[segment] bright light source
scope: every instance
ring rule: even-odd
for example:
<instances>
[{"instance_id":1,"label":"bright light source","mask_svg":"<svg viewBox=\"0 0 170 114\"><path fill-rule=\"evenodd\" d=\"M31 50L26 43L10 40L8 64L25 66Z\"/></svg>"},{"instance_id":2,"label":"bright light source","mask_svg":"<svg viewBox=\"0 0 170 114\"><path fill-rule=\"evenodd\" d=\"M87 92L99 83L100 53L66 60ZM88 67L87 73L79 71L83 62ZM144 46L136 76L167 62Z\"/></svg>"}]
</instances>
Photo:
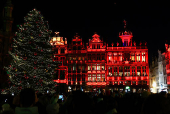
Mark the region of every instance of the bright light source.
<instances>
[{"instance_id":1,"label":"bright light source","mask_svg":"<svg viewBox=\"0 0 170 114\"><path fill-rule=\"evenodd\" d=\"M153 87L156 87L156 82L153 82Z\"/></svg>"},{"instance_id":2,"label":"bright light source","mask_svg":"<svg viewBox=\"0 0 170 114\"><path fill-rule=\"evenodd\" d=\"M68 88L69 89L71 89L70 85Z\"/></svg>"},{"instance_id":3,"label":"bright light source","mask_svg":"<svg viewBox=\"0 0 170 114\"><path fill-rule=\"evenodd\" d=\"M56 41L56 38L54 36L53 41Z\"/></svg>"},{"instance_id":4,"label":"bright light source","mask_svg":"<svg viewBox=\"0 0 170 114\"><path fill-rule=\"evenodd\" d=\"M128 86L126 86L126 89L130 89L130 87Z\"/></svg>"},{"instance_id":5,"label":"bright light source","mask_svg":"<svg viewBox=\"0 0 170 114\"><path fill-rule=\"evenodd\" d=\"M57 37L57 41L60 41L60 37ZM61 39L61 41L62 41L62 40Z\"/></svg>"},{"instance_id":6,"label":"bright light source","mask_svg":"<svg viewBox=\"0 0 170 114\"><path fill-rule=\"evenodd\" d=\"M111 57L109 55L109 60L111 60Z\"/></svg>"}]
</instances>

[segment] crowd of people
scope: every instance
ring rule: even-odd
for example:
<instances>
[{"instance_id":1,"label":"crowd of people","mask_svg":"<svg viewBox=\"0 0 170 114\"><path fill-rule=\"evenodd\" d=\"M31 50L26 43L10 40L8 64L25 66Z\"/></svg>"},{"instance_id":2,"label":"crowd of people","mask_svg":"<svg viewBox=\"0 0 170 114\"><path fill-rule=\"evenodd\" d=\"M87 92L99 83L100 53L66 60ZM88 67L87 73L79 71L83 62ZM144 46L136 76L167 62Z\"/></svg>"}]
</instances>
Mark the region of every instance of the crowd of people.
<instances>
[{"instance_id":1,"label":"crowd of people","mask_svg":"<svg viewBox=\"0 0 170 114\"><path fill-rule=\"evenodd\" d=\"M103 91L99 94L91 93L93 92L85 93L79 90L75 91L70 92L72 93L65 93L63 99L59 99L59 93L51 94L47 94L35 93L34 89L30 88L24 88L19 94L12 97L13 96L5 96L1 95L1 114L166 114L170 113L170 99L169 95L165 92L162 92L158 94L154 94L144 91L146 92L138 93L127 93L111 92L108 94Z\"/></svg>"}]
</instances>

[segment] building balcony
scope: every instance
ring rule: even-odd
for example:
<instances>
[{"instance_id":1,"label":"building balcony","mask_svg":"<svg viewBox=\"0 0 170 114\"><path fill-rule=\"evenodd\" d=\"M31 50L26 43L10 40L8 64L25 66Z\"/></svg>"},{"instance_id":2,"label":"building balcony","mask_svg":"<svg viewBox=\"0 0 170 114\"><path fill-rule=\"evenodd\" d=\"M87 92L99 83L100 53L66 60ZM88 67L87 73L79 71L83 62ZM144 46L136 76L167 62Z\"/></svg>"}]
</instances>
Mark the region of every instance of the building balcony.
<instances>
[{"instance_id":1,"label":"building balcony","mask_svg":"<svg viewBox=\"0 0 170 114\"><path fill-rule=\"evenodd\" d=\"M148 76L107 76L107 81L113 81L118 80L116 81L123 80L133 80L131 81L135 80L133 81L138 80L148 80L149 79Z\"/></svg>"},{"instance_id":2,"label":"building balcony","mask_svg":"<svg viewBox=\"0 0 170 114\"><path fill-rule=\"evenodd\" d=\"M106 85L106 82L88 82L85 84L90 85Z\"/></svg>"},{"instance_id":3,"label":"building balcony","mask_svg":"<svg viewBox=\"0 0 170 114\"><path fill-rule=\"evenodd\" d=\"M105 70L88 70L87 73L105 73Z\"/></svg>"}]
</instances>

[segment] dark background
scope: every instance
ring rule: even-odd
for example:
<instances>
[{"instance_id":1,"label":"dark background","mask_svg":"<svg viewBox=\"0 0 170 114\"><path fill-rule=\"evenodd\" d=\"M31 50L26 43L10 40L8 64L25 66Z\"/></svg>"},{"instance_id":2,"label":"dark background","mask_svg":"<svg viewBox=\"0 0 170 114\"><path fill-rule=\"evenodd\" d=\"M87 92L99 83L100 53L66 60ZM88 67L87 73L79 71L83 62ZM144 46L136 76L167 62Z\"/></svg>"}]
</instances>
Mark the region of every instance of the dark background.
<instances>
[{"instance_id":1,"label":"dark background","mask_svg":"<svg viewBox=\"0 0 170 114\"><path fill-rule=\"evenodd\" d=\"M85 43L87 43L89 38L96 32L100 35L102 39L110 45L113 41L116 46L116 42L120 40L118 36L119 32L123 30L123 20L125 19L127 22L127 27L133 34L133 41L136 41L138 46L140 41L144 43L146 41L148 46L149 54L149 58L150 62L153 55L157 55L159 48L164 52L166 40L169 43L170 8L168 2L169 1L153 1L147 0L149 1L135 0L127 1L121 0L114 0L110 2L101 1L103 2L99 2L78 1L80 2L68 1L40 0L12 0L12 4L14 5L13 14L14 19L13 28L14 33L17 29L16 26L24 22L24 16L26 16L28 12L34 8L40 11L43 16L44 16L44 20L49 22L49 29L54 32L59 31L61 36L68 38L69 44L75 33L78 33ZM5 4L5 0L0 0L4 3L1 4L1 11L4 4Z\"/></svg>"}]
</instances>

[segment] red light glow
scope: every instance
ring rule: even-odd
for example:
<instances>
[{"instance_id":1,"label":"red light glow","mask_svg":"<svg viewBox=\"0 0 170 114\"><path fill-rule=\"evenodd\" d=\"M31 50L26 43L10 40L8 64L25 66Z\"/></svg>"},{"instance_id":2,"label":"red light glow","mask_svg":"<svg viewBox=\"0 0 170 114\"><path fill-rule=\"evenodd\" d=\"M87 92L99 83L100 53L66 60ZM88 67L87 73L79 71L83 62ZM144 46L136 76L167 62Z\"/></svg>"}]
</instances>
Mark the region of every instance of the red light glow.
<instances>
[{"instance_id":1,"label":"red light glow","mask_svg":"<svg viewBox=\"0 0 170 114\"><path fill-rule=\"evenodd\" d=\"M59 83L65 83L69 86L77 86L81 85L96 86L94 87L99 86L122 85L136 85L143 84L143 81L149 82L149 75L148 54L148 50L146 46L142 47L140 46L136 46L136 45L135 41L132 46L132 33L128 31L125 31L121 33L120 32L119 36L122 40L123 46L121 47L122 43L117 43L114 48L114 44L113 42L111 47L107 46L101 39L100 41L100 36L96 33L92 36L92 40L90 39L85 48L81 38L76 34L72 40L72 42L70 46L67 45L61 38L63 39L61 36L59 42L60 41L62 41L64 45L55 45L54 50L58 48L58 52L59 53L55 54L55 58L59 58L58 60L62 61L62 65L57 70L58 72L57 77L58 75L58 80L53 80ZM63 71L65 72L65 79L60 79L61 76ZM65 49L64 53L61 53L61 49ZM51 43L56 44L55 42L51 42ZM56 60L58 59L53 59Z\"/></svg>"}]
</instances>

